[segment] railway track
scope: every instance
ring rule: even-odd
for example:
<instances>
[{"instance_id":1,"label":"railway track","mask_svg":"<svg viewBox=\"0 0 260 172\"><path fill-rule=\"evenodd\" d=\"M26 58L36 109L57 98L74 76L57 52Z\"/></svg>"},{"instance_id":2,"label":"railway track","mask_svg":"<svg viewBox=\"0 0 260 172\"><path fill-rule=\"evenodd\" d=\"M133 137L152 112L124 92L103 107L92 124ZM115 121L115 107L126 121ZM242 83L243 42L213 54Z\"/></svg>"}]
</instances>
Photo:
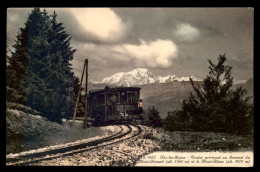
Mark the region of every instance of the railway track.
<instances>
[{"instance_id":1,"label":"railway track","mask_svg":"<svg viewBox=\"0 0 260 172\"><path fill-rule=\"evenodd\" d=\"M6 165L32 165L39 162L43 160L48 160L56 158L63 156L68 156L72 155L76 153L80 153L85 151L89 151L95 149L122 142L126 140L128 140L139 135L142 131L141 127L134 125L121 125L123 126L119 126L121 130L117 133L113 135L99 139L71 146L57 148L57 149L43 151L43 152L30 153L26 154L22 154L18 156L14 157L7 157L6 161Z\"/></svg>"}]
</instances>

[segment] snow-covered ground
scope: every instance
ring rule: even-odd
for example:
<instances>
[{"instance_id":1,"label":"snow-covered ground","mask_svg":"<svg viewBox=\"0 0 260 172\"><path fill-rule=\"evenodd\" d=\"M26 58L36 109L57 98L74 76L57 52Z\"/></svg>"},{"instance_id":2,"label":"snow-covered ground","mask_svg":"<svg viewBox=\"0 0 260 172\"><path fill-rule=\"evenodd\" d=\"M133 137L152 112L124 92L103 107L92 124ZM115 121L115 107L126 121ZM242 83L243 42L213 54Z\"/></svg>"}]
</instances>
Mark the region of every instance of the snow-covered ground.
<instances>
[{"instance_id":1,"label":"snow-covered ground","mask_svg":"<svg viewBox=\"0 0 260 172\"><path fill-rule=\"evenodd\" d=\"M61 154L50 159L44 159L39 162L31 164L29 165L38 166L134 166L135 162L141 157L146 154L150 153L160 148L155 138L159 133L153 132L147 127L141 126L143 132L139 135L132 138L138 132L137 128L132 126L132 132L122 138L116 139L106 143L102 144L98 147L94 149L88 148L83 148L72 153L68 155L68 153ZM152 136L147 137L147 133ZM53 155L45 157L49 158Z\"/></svg>"},{"instance_id":2,"label":"snow-covered ground","mask_svg":"<svg viewBox=\"0 0 260 172\"><path fill-rule=\"evenodd\" d=\"M63 144L59 144L50 146L47 146L42 148L34 149L18 153L13 154L13 153L6 155L6 157L7 159L12 158L14 158L25 155L37 153L44 152L57 149L69 147L86 143L96 140L104 138L110 136L109 134L110 133L105 131L112 131L113 134L115 134L120 130L119 127L120 126L108 126L106 127L100 127L101 130L104 131L104 134L100 136L93 137L85 139L79 140L76 141Z\"/></svg>"},{"instance_id":3,"label":"snow-covered ground","mask_svg":"<svg viewBox=\"0 0 260 172\"><path fill-rule=\"evenodd\" d=\"M36 149L40 149L52 146L63 144L71 144L71 142L75 142L81 140L83 143L85 138L86 139L97 137L103 137L114 134L121 129L118 127L111 126L97 127L83 128L83 124L82 121L75 121L74 123L70 120L63 120L62 125L54 122L48 121L47 119L40 116L28 114L18 110L7 109L7 115L6 119L7 127L7 140L6 147L7 149L6 154L23 152L32 150Z\"/></svg>"}]
</instances>

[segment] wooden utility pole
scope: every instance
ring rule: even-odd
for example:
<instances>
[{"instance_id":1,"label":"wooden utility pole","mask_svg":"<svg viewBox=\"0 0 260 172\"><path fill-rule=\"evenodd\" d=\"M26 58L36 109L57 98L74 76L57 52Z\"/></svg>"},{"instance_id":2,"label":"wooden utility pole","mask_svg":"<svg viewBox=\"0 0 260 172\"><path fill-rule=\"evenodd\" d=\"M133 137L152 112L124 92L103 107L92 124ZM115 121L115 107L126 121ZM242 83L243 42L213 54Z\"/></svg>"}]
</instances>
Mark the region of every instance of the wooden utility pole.
<instances>
[{"instance_id":1,"label":"wooden utility pole","mask_svg":"<svg viewBox=\"0 0 260 172\"><path fill-rule=\"evenodd\" d=\"M81 91L81 87L83 79L85 69L86 63L85 61L82 74L79 88L78 92L77 99L74 111L73 119L73 123L75 121L77 110L78 105Z\"/></svg>"},{"instance_id":2,"label":"wooden utility pole","mask_svg":"<svg viewBox=\"0 0 260 172\"><path fill-rule=\"evenodd\" d=\"M85 88L86 94L85 109L85 122L87 122L88 108L88 84L87 86L88 82L88 59L85 60L86 74L86 84Z\"/></svg>"}]
</instances>

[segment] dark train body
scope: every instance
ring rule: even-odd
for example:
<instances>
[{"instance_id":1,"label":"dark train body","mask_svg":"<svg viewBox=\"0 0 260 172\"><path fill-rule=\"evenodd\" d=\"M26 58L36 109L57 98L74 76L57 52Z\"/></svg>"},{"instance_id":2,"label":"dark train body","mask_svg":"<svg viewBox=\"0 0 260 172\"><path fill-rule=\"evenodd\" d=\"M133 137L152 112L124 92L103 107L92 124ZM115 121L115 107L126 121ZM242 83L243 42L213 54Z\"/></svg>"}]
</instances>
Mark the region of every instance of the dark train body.
<instances>
[{"instance_id":1,"label":"dark train body","mask_svg":"<svg viewBox=\"0 0 260 172\"><path fill-rule=\"evenodd\" d=\"M90 119L96 123L108 123L123 121L131 121L141 119L141 115L140 117L141 112L138 108L138 103L140 99L140 89L142 88L136 87L119 87L113 88L105 87L105 89L95 90L89 91L88 104L88 115L89 119Z\"/></svg>"}]
</instances>

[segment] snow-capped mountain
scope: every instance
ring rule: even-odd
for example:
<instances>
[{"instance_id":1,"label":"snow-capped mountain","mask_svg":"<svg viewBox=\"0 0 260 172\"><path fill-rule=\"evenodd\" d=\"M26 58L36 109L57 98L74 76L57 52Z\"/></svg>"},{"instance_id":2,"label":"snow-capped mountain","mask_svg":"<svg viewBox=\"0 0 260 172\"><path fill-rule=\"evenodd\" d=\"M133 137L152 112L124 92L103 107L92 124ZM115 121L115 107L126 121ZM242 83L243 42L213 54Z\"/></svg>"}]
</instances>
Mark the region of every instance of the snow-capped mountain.
<instances>
[{"instance_id":1,"label":"snow-capped mountain","mask_svg":"<svg viewBox=\"0 0 260 172\"><path fill-rule=\"evenodd\" d=\"M149 84L154 83L163 83L175 81L189 81L189 77L180 77L180 78L174 75L170 75L162 77L163 76L157 76L155 75L147 69L143 68L138 68L127 72L123 72L117 73L109 77L104 78L102 82L103 84L122 85L126 86L141 85ZM196 81L201 81L201 79L197 78L192 76L193 80Z\"/></svg>"}]
</instances>

